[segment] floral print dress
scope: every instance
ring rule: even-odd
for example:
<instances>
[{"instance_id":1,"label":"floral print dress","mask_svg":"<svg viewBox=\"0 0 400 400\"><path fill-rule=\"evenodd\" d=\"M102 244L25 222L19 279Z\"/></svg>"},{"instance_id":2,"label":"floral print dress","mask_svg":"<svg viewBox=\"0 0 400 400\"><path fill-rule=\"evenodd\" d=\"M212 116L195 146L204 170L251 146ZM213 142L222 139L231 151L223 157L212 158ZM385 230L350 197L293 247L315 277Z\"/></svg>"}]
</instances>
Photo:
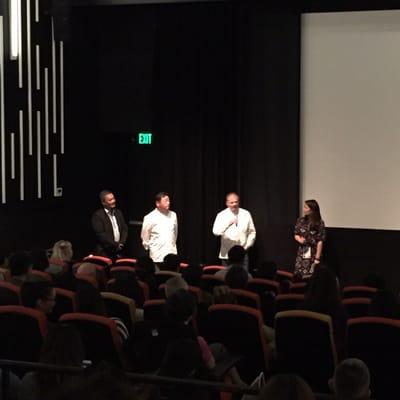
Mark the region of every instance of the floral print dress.
<instances>
[{"instance_id":1,"label":"floral print dress","mask_svg":"<svg viewBox=\"0 0 400 400\"><path fill-rule=\"evenodd\" d=\"M295 265L294 274L303 277L309 277L313 272L313 266L317 249L317 243L326 240L326 231L324 222L322 220L317 226L311 226L308 220L304 217L300 217L296 223L294 234L305 238L304 244L299 244Z\"/></svg>"}]
</instances>

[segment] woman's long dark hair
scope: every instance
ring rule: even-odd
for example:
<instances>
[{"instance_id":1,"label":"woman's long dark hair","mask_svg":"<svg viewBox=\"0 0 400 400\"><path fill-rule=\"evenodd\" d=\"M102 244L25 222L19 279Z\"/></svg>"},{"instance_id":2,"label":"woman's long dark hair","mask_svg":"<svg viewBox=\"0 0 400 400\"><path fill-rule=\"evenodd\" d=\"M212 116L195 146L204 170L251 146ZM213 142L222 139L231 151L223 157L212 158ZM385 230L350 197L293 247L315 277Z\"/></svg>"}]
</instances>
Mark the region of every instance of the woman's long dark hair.
<instances>
[{"instance_id":1,"label":"woman's long dark hair","mask_svg":"<svg viewBox=\"0 0 400 400\"><path fill-rule=\"evenodd\" d=\"M304 201L306 202L304 203L310 208L311 212L309 215L305 216L305 218L310 224L310 226L318 226L321 222L322 218L321 217L320 209L319 205L317 201L313 199L312 199Z\"/></svg>"}]
</instances>

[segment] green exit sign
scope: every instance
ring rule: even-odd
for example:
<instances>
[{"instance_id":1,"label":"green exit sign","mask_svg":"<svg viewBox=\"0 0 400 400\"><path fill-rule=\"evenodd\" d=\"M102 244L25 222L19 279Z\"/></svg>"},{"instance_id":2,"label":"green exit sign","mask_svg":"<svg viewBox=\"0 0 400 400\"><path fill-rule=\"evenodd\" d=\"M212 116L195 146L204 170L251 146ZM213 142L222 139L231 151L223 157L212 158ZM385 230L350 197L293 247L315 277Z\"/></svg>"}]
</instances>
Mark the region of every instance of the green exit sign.
<instances>
[{"instance_id":1,"label":"green exit sign","mask_svg":"<svg viewBox=\"0 0 400 400\"><path fill-rule=\"evenodd\" d=\"M138 135L138 144L145 145L151 145L152 143L152 133L150 132L139 132Z\"/></svg>"}]
</instances>

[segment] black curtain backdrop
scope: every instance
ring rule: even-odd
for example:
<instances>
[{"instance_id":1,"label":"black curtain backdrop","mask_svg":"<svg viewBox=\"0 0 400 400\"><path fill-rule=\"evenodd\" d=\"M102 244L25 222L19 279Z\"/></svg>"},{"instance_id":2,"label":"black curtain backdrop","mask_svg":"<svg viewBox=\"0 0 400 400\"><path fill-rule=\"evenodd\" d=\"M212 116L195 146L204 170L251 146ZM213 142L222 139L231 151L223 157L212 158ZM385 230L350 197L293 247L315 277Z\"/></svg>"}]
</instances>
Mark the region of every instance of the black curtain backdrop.
<instances>
[{"instance_id":1,"label":"black curtain backdrop","mask_svg":"<svg viewBox=\"0 0 400 400\"><path fill-rule=\"evenodd\" d=\"M143 205L137 196L148 198L143 214L152 208L152 195L161 189L169 192L179 219L179 252L185 259L207 263L216 261L219 241L213 237L211 230L216 213L225 207L225 192L236 191L240 192L242 206L250 210L254 217L258 236L252 256L254 262L269 259L276 260L281 265L291 267L295 251L292 236L292 227L298 211L299 75L299 52L300 18L298 13L287 11L272 11L266 5L250 4L202 4L160 6L155 9L157 16L154 46L153 105L152 125L156 142L151 159L152 167L145 165L150 154L136 152L131 170L139 172L144 164L146 174L136 174L127 184L133 185L131 205ZM137 192L139 187L146 187L146 192Z\"/></svg>"}]
</instances>

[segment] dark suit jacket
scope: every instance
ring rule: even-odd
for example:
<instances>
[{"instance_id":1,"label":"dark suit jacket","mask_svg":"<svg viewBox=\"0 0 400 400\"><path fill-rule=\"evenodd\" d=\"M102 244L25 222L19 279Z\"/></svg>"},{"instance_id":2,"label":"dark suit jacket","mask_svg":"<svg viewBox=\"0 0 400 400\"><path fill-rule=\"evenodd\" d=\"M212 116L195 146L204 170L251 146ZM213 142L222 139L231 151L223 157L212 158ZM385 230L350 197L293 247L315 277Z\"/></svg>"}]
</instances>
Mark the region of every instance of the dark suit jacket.
<instances>
[{"instance_id":1,"label":"dark suit jacket","mask_svg":"<svg viewBox=\"0 0 400 400\"><path fill-rule=\"evenodd\" d=\"M128 228L123 215L121 211L117 209L114 210L115 215L119 229L120 235L120 240L118 243L114 241L114 237L112 225L110 218L106 213L103 208L95 211L92 217L92 226L96 236L97 242L97 247L96 252L111 257L115 255L119 244L125 244L127 238L128 232Z\"/></svg>"}]
</instances>

